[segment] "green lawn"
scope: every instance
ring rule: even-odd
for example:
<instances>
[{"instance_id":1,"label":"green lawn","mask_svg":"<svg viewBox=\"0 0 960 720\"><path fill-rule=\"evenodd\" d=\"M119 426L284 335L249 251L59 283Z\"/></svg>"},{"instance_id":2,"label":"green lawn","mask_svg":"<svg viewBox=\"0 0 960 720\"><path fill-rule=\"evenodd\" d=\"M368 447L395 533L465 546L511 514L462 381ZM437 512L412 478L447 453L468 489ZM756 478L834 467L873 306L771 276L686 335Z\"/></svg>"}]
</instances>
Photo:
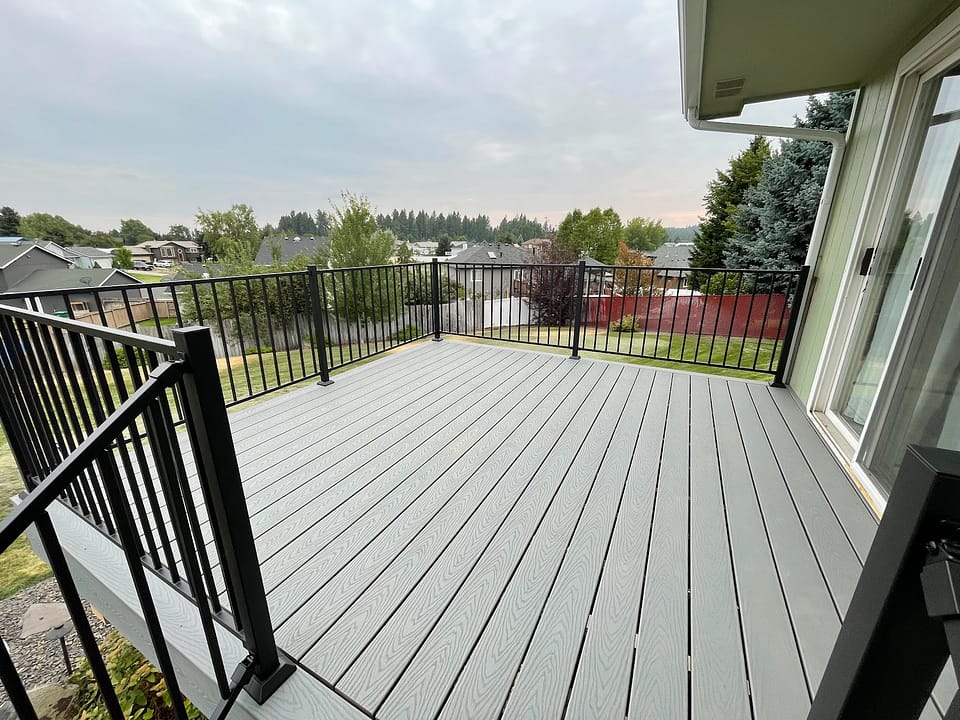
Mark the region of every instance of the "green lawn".
<instances>
[{"instance_id":1,"label":"green lawn","mask_svg":"<svg viewBox=\"0 0 960 720\"><path fill-rule=\"evenodd\" d=\"M677 334L670 340L669 334L662 334L658 343L653 335L648 334L645 343L642 333L634 333L631 341L631 333L597 332L588 327L580 338L581 356L637 364L754 380L771 381L772 374L751 370L755 360L758 368L769 367L774 351L774 341L765 340L717 337L711 346L709 337L701 338L698 348L696 335L685 338ZM565 327L541 327L540 340L560 347L538 346L538 349L569 354L570 330ZM472 338L479 341L507 344L509 340L527 341L527 328L497 329L486 330L482 338ZM537 340L536 328L531 327L529 337L531 343ZM719 365L739 365L741 368L724 368ZM690 364L694 362L715 364Z\"/></svg>"},{"instance_id":2,"label":"green lawn","mask_svg":"<svg viewBox=\"0 0 960 720\"><path fill-rule=\"evenodd\" d=\"M0 600L49 576L50 568L32 552L25 537L21 535L12 546L0 555ZM6 437L0 429L0 520L6 517L12 509L10 499L24 489L22 482Z\"/></svg>"}]
</instances>

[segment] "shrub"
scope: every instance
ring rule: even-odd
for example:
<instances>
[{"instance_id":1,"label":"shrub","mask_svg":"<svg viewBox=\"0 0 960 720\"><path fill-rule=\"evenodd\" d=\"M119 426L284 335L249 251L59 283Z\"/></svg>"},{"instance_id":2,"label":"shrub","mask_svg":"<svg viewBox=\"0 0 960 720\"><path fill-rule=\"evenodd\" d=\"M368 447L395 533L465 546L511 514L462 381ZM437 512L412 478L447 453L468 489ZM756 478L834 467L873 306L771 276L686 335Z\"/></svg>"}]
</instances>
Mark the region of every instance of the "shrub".
<instances>
[{"instance_id":1,"label":"shrub","mask_svg":"<svg viewBox=\"0 0 960 720\"><path fill-rule=\"evenodd\" d=\"M250 355L267 354L272 353L274 349L270 346L261 346L257 347L250 347L245 349L244 352L245 355Z\"/></svg>"},{"instance_id":2,"label":"shrub","mask_svg":"<svg viewBox=\"0 0 960 720\"><path fill-rule=\"evenodd\" d=\"M418 338L423 334L420 328L415 325L407 325L392 335L392 339L398 342L402 342Z\"/></svg>"},{"instance_id":3,"label":"shrub","mask_svg":"<svg viewBox=\"0 0 960 720\"><path fill-rule=\"evenodd\" d=\"M614 332L623 333L625 332L630 333L636 332L639 328L637 319L632 315L624 315L619 320L615 321L611 324L611 328Z\"/></svg>"},{"instance_id":4,"label":"shrub","mask_svg":"<svg viewBox=\"0 0 960 720\"><path fill-rule=\"evenodd\" d=\"M708 295L736 295L738 292L742 294L748 294L752 292L754 283L751 276L744 274L741 281L741 274L737 273L727 274L724 282L724 273L717 273L712 276L708 282L702 285L701 291Z\"/></svg>"},{"instance_id":5,"label":"shrub","mask_svg":"<svg viewBox=\"0 0 960 720\"><path fill-rule=\"evenodd\" d=\"M125 638L116 631L111 631L100 645L100 650L124 714L130 720L171 720L175 717L165 679ZM107 710L100 700L100 692L88 662L85 658L69 680L78 687L77 702L80 708L78 720L110 720ZM203 719L202 714L189 701L184 699L188 717L192 720Z\"/></svg>"}]
</instances>

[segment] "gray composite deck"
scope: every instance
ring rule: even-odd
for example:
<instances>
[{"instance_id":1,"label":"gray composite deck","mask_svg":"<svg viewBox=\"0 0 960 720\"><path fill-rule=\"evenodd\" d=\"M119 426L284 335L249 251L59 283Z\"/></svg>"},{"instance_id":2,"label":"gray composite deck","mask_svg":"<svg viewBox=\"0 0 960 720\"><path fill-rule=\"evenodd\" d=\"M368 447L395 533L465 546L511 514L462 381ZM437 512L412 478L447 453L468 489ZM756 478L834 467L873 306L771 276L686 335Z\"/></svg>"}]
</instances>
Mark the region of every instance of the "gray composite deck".
<instances>
[{"instance_id":1,"label":"gray composite deck","mask_svg":"<svg viewBox=\"0 0 960 720\"><path fill-rule=\"evenodd\" d=\"M307 670L374 718L803 718L819 682L877 523L790 393L757 383L447 340L413 347L338 376L332 387L309 386L233 414L231 419L278 644ZM924 717L940 717L931 703Z\"/></svg>"}]
</instances>

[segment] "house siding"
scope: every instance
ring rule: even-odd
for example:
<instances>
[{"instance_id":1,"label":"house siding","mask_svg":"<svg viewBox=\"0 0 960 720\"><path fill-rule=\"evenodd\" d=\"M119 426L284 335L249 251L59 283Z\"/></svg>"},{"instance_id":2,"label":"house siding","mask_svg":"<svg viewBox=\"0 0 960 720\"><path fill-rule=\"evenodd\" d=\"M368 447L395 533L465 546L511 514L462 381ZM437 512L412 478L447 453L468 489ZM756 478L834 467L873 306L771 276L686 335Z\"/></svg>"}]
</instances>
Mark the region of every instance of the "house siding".
<instances>
[{"instance_id":1,"label":"house siding","mask_svg":"<svg viewBox=\"0 0 960 720\"><path fill-rule=\"evenodd\" d=\"M795 350L795 360L789 383L799 397L805 400L810 398L817 367L825 346L827 333L847 263L850 250L856 239L855 235L868 187L868 182L874 163L890 97L896 76L895 61L884 74L861 90L830 215L817 261L807 311Z\"/></svg>"}]
</instances>

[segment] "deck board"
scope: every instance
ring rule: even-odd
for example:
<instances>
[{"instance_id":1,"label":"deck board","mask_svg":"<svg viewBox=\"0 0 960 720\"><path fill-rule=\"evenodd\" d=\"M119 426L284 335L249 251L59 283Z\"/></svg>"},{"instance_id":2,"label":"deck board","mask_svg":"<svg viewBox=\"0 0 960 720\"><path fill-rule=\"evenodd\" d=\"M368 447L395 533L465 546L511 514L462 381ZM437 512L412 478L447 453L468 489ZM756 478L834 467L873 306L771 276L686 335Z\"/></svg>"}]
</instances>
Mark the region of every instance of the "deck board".
<instances>
[{"instance_id":1,"label":"deck board","mask_svg":"<svg viewBox=\"0 0 960 720\"><path fill-rule=\"evenodd\" d=\"M691 380L690 405L690 642L691 670L690 715L693 720L717 718L749 720L751 716L744 654L741 639L741 621L733 577L730 542L723 502L722 481L716 442L716 433L707 378L696 377Z\"/></svg>"},{"instance_id":2,"label":"deck board","mask_svg":"<svg viewBox=\"0 0 960 720\"><path fill-rule=\"evenodd\" d=\"M310 673L376 718L656 718L757 720L804 717L830 651L877 523L789 390L742 381L449 340L415 345L342 373L331 387L304 386L230 414L269 603L280 646ZM937 688L941 697L950 692L949 678ZM931 703L923 718L940 717Z\"/></svg>"},{"instance_id":3,"label":"deck board","mask_svg":"<svg viewBox=\"0 0 960 720\"><path fill-rule=\"evenodd\" d=\"M639 620L628 714L635 716L646 714L665 720L679 720L688 716L688 675L689 661L688 632L689 448L689 377L677 374L672 378L663 449L660 458L654 514L643 591L639 605Z\"/></svg>"}]
</instances>

